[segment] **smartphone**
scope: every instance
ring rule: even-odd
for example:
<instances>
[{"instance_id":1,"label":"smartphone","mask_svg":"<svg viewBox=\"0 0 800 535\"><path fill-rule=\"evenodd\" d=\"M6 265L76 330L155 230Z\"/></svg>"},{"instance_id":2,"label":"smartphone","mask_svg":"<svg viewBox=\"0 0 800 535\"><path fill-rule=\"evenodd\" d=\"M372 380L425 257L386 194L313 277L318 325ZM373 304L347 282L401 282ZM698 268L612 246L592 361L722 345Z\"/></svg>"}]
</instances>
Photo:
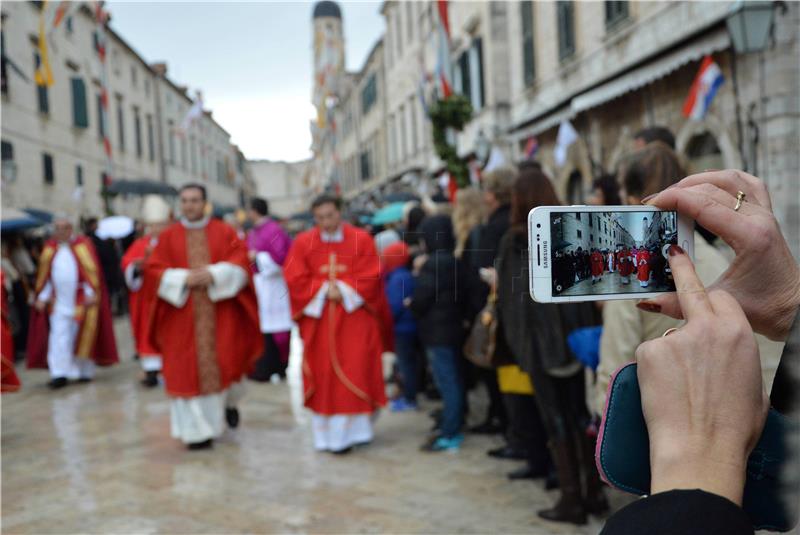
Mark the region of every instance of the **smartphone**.
<instances>
[{"instance_id":1,"label":"smartphone","mask_svg":"<svg viewBox=\"0 0 800 535\"><path fill-rule=\"evenodd\" d=\"M627 299L643 299L676 290L667 259L670 245L678 244L694 259L694 221L675 212L647 206L542 206L532 209L528 215L530 295L536 302L551 303Z\"/></svg>"}]
</instances>

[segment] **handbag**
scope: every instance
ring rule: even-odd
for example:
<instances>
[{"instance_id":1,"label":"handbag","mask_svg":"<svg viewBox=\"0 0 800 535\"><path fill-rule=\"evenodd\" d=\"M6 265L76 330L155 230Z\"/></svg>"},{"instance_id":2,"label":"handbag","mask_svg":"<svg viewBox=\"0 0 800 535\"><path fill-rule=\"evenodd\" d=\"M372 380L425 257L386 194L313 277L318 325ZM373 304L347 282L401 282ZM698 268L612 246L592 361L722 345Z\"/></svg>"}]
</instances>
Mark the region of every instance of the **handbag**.
<instances>
[{"instance_id":1,"label":"handbag","mask_svg":"<svg viewBox=\"0 0 800 535\"><path fill-rule=\"evenodd\" d=\"M492 369L494 354L497 343L497 331L498 325L496 305L497 301L496 285L492 284L486 303L483 308L477 315L472 325L470 332L463 349L464 356L476 366L487 369Z\"/></svg>"}]
</instances>

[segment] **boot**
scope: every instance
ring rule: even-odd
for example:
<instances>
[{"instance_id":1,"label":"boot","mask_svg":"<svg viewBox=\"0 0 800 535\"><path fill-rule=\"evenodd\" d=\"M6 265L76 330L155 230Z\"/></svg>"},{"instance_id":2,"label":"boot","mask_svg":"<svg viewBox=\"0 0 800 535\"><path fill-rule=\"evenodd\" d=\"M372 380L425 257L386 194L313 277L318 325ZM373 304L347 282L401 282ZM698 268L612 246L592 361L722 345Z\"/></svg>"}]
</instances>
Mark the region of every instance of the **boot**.
<instances>
[{"instance_id":1,"label":"boot","mask_svg":"<svg viewBox=\"0 0 800 535\"><path fill-rule=\"evenodd\" d=\"M551 451L556 468L561 489L561 495L554 508L538 511L538 516L546 520L558 522L566 522L578 525L586 524L587 518L582 497L580 475L575 444L571 444L567 439L551 440Z\"/></svg>"},{"instance_id":2,"label":"boot","mask_svg":"<svg viewBox=\"0 0 800 535\"><path fill-rule=\"evenodd\" d=\"M604 485L599 476L594 457L595 449L595 442L596 438L589 436L585 433L580 433L580 437L582 448L582 457L581 461L585 472L586 480L584 499L584 505L587 512L594 515L601 515L605 513L609 510L609 505L603 491Z\"/></svg>"}]
</instances>

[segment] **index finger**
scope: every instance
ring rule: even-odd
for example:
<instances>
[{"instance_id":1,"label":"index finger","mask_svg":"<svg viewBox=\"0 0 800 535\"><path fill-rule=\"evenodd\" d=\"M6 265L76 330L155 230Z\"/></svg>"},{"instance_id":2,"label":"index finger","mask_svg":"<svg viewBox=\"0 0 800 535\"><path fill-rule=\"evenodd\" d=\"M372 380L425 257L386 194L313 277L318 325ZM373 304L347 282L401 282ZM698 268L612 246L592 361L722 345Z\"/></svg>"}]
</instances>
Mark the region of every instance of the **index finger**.
<instances>
[{"instance_id":1,"label":"index finger","mask_svg":"<svg viewBox=\"0 0 800 535\"><path fill-rule=\"evenodd\" d=\"M696 317L712 314L713 310L704 286L697 275L693 263L687 254L678 245L671 245L669 249L669 262L675 284L678 299L684 318L690 322Z\"/></svg>"}]
</instances>

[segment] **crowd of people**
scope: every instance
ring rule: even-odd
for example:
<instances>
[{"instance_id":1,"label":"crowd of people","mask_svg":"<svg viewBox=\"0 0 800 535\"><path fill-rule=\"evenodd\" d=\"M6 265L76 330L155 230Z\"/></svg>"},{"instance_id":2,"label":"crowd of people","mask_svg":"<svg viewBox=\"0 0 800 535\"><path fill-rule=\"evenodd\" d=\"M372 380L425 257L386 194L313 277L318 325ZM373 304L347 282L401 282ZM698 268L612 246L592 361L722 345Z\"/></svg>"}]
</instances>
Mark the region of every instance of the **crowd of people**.
<instances>
[{"instance_id":1,"label":"crowd of people","mask_svg":"<svg viewBox=\"0 0 800 535\"><path fill-rule=\"evenodd\" d=\"M19 256L13 244L3 243L3 276L23 277L32 297L26 348L29 365L49 367L53 389L93 378L95 366L118 362L111 326L110 280L115 276L127 286L132 328L146 386L164 385L171 404L171 434L193 450L210 448L226 427L237 428L244 380L275 381L286 377L291 330L296 326L303 341L302 373L305 405L311 411L314 448L341 456L373 441L375 414L387 404L392 412L420 411L423 395L441 405L430 413L432 430L419 429L421 450L433 453L459 450L472 433L498 434L505 444L486 453L494 458L522 461L509 479L541 479L547 489L559 489L555 505L537 512L545 520L581 524L609 509L593 454L610 375L623 363L638 359L645 416L650 433L653 492L665 493L620 510L606 526L607 533L639 533L630 526L652 525L652 534L665 532L654 519L695 501L721 513L728 533L746 532L740 512L743 467L729 475L702 469L702 462L733 451L722 439L733 439L740 462L752 448L763 423L766 406L758 357L781 352L798 307L798 269L774 220L763 183L742 173L686 175L663 128L637 134L638 145L615 176L606 175L593 182L592 203L650 204L683 212L698 221L694 263L675 245L669 251L669 267L679 292L641 302L541 304L529 298L527 216L531 208L562 204L545 170L531 161L485 173L480 186L458 190L453 203L410 202L398 224L366 229L346 222L340 198L322 194L310 204L316 226L291 238L270 215L266 199L251 199L247 234L208 214L205 187L190 183L180 189L178 217L160 197L145 199L142 215L145 231L118 256L117 276L105 269L102 246L74 233L71 220L57 216L52 239L43 244L37 260L11 262L12 276L5 260ZM570 267L564 286L616 272L646 284L654 267L645 249L608 252L581 250L556 259ZM598 372L589 374L567 341L571 332L602 325ZM796 340L785 349L772 401L787 411L796 410L792 387L798 376L785 354L798 351ZM472 358L464 345L486 329L490 331L486 360ZM771 289L755 280L782 263L795 277L775 273ZM720 429L708 421L719 410L737 429ZM741 212L725 204L742 190L749 201ZM384 378L382 354L395 354L393 374ZM692 525L712 526L713 518L683 518L688 534ZM699 370L693 358L720 357ZM486 410L477 413L481 397L469 393L485 390ZM662 353L685 363L672 367ZM741 216L761 226L753 232ZM701 489L687 496L674 489ZM685 376L700 372L701 382Z\"/></svg>"}]
</instances>

